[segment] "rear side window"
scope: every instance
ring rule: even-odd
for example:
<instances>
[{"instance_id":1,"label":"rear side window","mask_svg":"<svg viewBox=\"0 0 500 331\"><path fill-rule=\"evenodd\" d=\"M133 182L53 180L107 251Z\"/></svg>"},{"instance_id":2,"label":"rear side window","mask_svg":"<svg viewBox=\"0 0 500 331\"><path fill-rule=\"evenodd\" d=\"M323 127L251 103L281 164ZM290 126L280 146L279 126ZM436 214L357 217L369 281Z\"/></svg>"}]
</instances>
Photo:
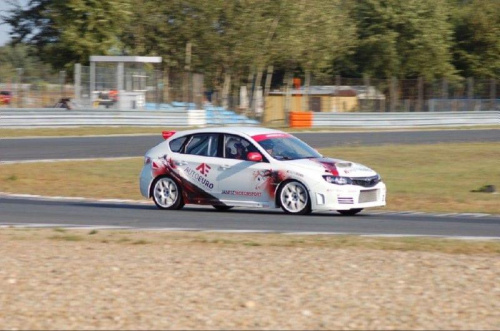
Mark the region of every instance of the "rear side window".
<instances>
[{"instance_id":1,"label":"rear side window","mask_svg":"<svg viewBox=\"0 0 500 331\"><path fill-rule=\"evenodd\" d=\"M198 134L194 135L187 145L185 153L190 154L196 155L203 156L217 157L219 134Z\"/></svg>"},{"instance_id":2,"label":"rear side window","mask_svg":"<svg viewBox=\"0 0 500 331\"><path fill-rule=\"evenodd\" d=\"M185 136L172 140L169 144L169 146L172 152L177 152L177 153L181 152L181 149L183 145L187 138L187 136Z\"/></svg>"}]
</instances>

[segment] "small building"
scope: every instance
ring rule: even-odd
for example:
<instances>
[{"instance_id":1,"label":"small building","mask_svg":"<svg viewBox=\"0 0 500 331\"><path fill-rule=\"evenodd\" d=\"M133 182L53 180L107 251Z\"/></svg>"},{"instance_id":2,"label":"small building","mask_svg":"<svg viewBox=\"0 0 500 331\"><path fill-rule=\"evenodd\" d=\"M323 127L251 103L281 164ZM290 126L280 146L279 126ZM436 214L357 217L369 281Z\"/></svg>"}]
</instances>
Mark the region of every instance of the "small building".
<instances>
[{"instance_id":1,"label":"small building","mask_svg":"<svg viewBox=\"0 0 500 331\"><path fill-rule=\"evenodd\" d=\"M265 108L263 116L263 123L279 122L285 120L285 110L294 111L333 112L352 112L360 110L360 101L372 99L385 99L385 95L378 91L372 86L311 86L308 88L292 89L288 94L290 97L288 101L286 91L272 91L265 97Z\"/></svg>"}]
</instances>

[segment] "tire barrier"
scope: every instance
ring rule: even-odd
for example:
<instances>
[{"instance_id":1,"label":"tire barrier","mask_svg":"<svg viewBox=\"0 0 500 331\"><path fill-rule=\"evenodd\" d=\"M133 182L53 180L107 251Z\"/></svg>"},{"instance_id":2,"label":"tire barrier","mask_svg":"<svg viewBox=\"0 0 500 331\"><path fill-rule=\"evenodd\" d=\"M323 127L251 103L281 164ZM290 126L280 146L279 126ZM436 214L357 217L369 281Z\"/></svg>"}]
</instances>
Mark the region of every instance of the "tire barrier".
<instances>
[{"instance_id":1,"label":"tire barrier","mask_svg":"<svg viewBox=\"0 0 500 331\"><path fill-rule=\"evenodd\" d=\"M313 120L313 112L290 112L290 119L289 124L291 128L309 128L312 126Z\"/></svg>"}]
</instances>

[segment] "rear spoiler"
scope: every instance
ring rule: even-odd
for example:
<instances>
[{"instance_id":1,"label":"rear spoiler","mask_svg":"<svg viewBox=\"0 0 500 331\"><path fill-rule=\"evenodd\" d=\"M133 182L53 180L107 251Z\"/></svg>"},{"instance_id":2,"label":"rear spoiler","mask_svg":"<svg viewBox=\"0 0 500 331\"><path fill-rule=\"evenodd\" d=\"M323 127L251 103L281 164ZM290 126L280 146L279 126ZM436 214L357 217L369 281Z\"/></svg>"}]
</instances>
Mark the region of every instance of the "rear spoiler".
<instances>
[{"instance_id":1,"label":"rear spoiler","mask_svg":"<svg viewBox=\"0 0 500 331\"><path fill-rule=\"evenodd\" d=\"M162 137L166 140L173 136L176 132L177 131L162 131Z\"/></svg>"}]
</instances>

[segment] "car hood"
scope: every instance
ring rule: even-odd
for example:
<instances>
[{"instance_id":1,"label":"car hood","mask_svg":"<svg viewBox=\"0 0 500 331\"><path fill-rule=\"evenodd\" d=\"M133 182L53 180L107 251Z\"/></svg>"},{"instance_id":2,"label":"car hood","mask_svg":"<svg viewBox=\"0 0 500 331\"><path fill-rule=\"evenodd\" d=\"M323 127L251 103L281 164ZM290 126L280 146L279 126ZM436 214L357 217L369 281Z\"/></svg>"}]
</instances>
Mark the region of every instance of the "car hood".
<instances>
[{"instance_id":1,"label":"car hood","mask_svg":"<svg viewBox=\"0 0 500 331\"><path fill-rule=\"evenodd\" d=\"M363 165L348 161L330 158L311 158L307 159L303 159L284 161L288 166L296 167L298 171L300 169L311 171L317 171L321 174L326 174L330 173L334 175L350 177L368 177L378 175L375 171Z\"/></svg>"}]
</instances>

